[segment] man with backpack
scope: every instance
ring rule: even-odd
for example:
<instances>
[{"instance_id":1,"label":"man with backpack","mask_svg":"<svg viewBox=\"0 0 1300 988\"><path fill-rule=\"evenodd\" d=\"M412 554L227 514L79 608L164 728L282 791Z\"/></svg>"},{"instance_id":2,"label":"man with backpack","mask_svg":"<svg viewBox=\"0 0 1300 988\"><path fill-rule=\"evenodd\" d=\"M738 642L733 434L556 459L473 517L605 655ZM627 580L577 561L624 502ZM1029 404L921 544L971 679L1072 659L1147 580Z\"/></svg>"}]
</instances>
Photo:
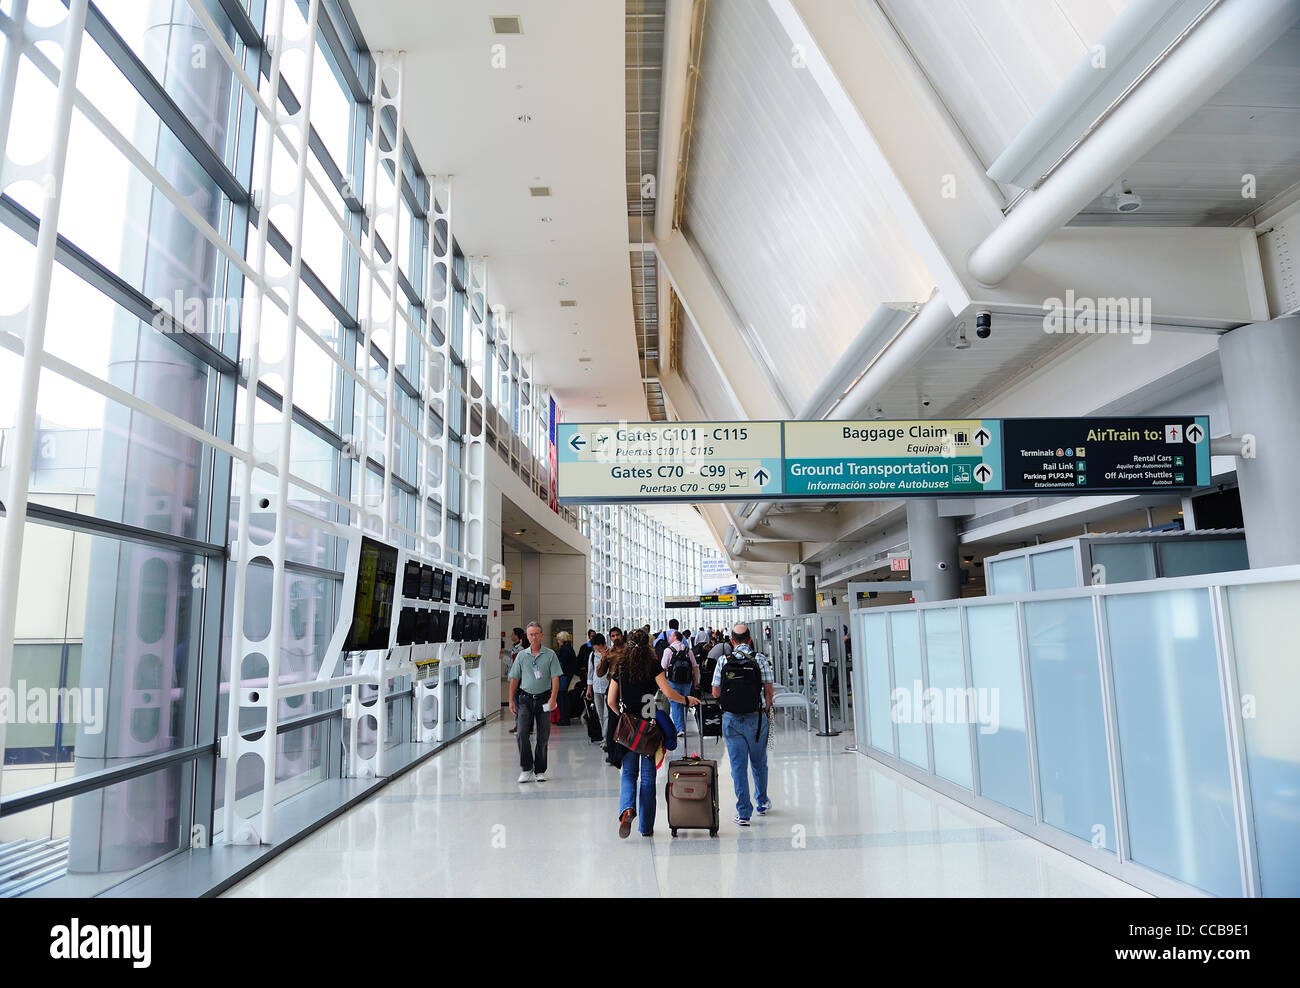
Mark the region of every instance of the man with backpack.
<instances>
[{"instance_id":1,"label":"man with backpack","mask_svg":"<svg viewBox=\"0 0 1300 988\"><path fill-rule=\"evenodd\" d=\"M694 656L679 632L673 629L669 634L669 643L660 660L663 669L672 688L685 697L690 695L699 681L699 667ZM685 731L685 704L670 701L670 715L680 737Z\"/></svg>"},{"instance_id":2,"label":"man with backpack","mask_svg":"<svg viewBox=\"0 0 1300 988\"><path fill-rule=\"evenodd\" d=\"M723 736L728 752L737 804L736 824L749 827L751 811L763 816L772 808L768 796L767 737L771 724L769 715L774 697L773 675L769 660L754 648L747 625L738 622L733 628L731 636L733 651L719 659L713 673L712 692L720 701L723 712ZM755 803L751 803L748 777L752 765Z\"/></svg>"},{"instance_id":3,"label":"man with backpack","mask_svg":"<svg viewBox=\"0 0 1300 988\"><path fill-rule=\"evenodd\" d=\"M668 630L660 632L653 642L653 648L657 659L662 662L663 655L668 646L672 634L679 631L680 625L678 619L674 618L669 620Z\"/></svg>"}]
</instances>

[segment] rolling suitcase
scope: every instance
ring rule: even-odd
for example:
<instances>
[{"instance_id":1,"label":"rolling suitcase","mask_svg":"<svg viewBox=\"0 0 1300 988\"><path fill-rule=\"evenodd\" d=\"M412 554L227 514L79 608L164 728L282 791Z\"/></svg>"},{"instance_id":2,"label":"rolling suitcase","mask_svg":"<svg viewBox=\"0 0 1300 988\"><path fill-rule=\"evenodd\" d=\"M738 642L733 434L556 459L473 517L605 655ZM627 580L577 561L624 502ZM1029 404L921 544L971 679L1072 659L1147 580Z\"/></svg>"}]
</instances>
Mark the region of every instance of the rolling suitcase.
<instances>
[{"instance_id":1,"label":"rolling suitcase","mask_svg":"<svg viewBox=\"0 0 1300 988\"><path fill-rule=\"evenodd\" d=\"M584 698L585 705L584 718L590 743L596 743L602 741L604 736L597 710L593 701Z\"/></svg>"},{"instance_id":2,"label":"rolling suitcase","mask_svg":"<svg viewBox=\"0 0 1300 988\"><path fill-rule=\"evenodd\" d=\"M677 837L679 829L708 829L711 837L717 837L719 829L719 808L717 792L717 761L696 757L686 757L668 762L668 779L665 789L665 799L669 824L672 836ZM687 739L683 739L683 751L687 750Z\"/></svg>"}]
</instances>

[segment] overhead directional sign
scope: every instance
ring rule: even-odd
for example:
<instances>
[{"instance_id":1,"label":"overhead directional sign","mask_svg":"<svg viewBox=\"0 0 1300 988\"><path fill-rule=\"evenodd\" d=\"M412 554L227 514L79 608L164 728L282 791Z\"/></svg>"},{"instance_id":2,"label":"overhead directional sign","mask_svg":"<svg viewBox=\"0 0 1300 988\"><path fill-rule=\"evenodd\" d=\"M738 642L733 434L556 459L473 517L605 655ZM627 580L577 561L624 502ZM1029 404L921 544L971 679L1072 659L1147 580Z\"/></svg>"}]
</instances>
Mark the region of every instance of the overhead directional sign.
<instances>
[{"instance_id":1,"label":"overhead directional sign","mask_svg":"<svg viewBox=\"0 0 1300 988\"><path fill-rule=\"evenodd\" d=\"M1042 492L1115 492L1197 488L1210 484L1209 420L1203 416L1173 416L1140 418L1010 419L1003 421L1007 490Z\"/></svg>"},{"instance_id":2,"label":"overhead directional sign","mask_svg":"<svg viewBox=\"0 0 1300 988\"><path fill-rule=\"evenodd\" d=\"M658 422L648 423L593 424L565 423L559 424L560 501L615 502L643 500L730 501L780 496L782 492L781 422Z\"/></svg>"},{"instance_id":3,"label":"overhead directional sign","mask_svg":"<svg viewBox=\"0 0 1300 988\"><path fill-rule=\"evenodd\" d=\"M717 501L970 496L1025 491L1052 494L1164 492L1202 488L1210 485L1210 424L1207 416L1171 415L1156 417L837 421L560 424L559 498L566 503L661 501Z\"/></svg>"},{"instance_id":4,"label":"overhead directional sign","mask_svg":"<svg viewBox=\"0 0 1300 988\"><path fill-rule=\"evenodd\" d=\"M995 420L956 420L948 421L825 421L785 423L786 494L829 498L937 495L977 493L996 487L1000 471L999 423Z\"/></svg>"}]
</instances>

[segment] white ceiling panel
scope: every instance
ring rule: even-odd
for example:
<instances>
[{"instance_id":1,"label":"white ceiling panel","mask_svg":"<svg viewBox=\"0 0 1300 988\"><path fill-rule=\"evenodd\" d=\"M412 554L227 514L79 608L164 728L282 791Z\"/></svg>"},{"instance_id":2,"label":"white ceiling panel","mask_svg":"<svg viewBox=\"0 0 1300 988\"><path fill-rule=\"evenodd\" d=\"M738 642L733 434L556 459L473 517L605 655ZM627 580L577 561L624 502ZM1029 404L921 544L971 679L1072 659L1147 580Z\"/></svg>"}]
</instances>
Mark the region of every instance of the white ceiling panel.
<instances>
[{"instance_id":1,"label":"white ceiling panel","mask_svg":"<svg viewBox=\"0 0 1300 988\"><path fill-rule=\"evenodd\" d=\"M767 366L789 408L800 408L880 302L926 298L933 284L837 120L811 73L791 63L791 42L767 4L741 0L709 0L686 188L686 231L720 283L758 360Z\"/></svg>"}]
</instances>

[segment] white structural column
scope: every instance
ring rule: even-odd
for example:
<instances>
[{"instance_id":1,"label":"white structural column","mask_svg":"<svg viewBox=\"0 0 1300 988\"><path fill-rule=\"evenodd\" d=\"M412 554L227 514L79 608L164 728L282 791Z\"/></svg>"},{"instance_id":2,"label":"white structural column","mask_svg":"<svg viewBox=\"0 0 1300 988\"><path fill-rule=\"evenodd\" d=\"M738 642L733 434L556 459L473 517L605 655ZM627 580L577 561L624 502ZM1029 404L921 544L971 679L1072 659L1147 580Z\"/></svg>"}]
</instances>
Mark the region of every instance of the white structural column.
<instances>
[{"instance_id":1,"label":"white structural column","mask_svg":"<svg viewBox=\"0 0 1300 988\"><path fill-rule=\"evenodd\" d=\"M274 154L267 147L254 196L259 213L254 243L254 276L248 283L241 338L249 361L248 394L254 395L273 374L282 382L283 398L278 416L259 423L259 400L246 402L245 425L237 441L246 456L240 484L238 535L232 554L235 565L230 686L225 757L224 819L226 839L233 843L272 843L282 634L286 592L285 557L290 516L289 487L293 392L302 252L303 209L308 170L308 138L319 0L310 0L305 36L293 42L284 38L285 0L277 0L270 23L274 23L269 84L272 94L279 91L283 53L298 51L305 61L304 87L298 111L288 115L277 98L268 103L267 135L286 144L295 161L295 177L289 193L276 193L272 180ZM259 558L272 566L270 627L262 638L248 637L245 628L249 567ZM259 820L242 816L237 805L239 767L243 757L259 760L263 777ZM272 361L263 350L263 306L272 305L271 294L279 294L286 307L284 355ZM271 212L292 246L288 271L275 279L265 275ZM270 545L258 545L249 537L253 512L273 514L274 532ZM251 740L241 736L240 713L261 709L265 715L259 738ZM263 658L266 665L266 684L244 687L245 661ZM258 449L259 424L276 437L269 450ZM253 493L274 486L274 500ZM266 350L275 350L275 342L267 341Z\"/></svg>"},{"instance_id":2,"label":"white structural column","mask_svg":"<svg viewBox=\"0 0 1300 988\"><path fill-rule=\"evenodd\" d=\"M382 513L385 541L397 541L395 528L399 523L393 489L399 417L396 413L396 384L399 353L405 348L399 346L399 326L398 311L400 258L407 245L401 243L399 215L401 208L404 84L405 52L380 51L375 55L375 90L372 96L373 130L365 198L371 230L382 236L389 250L389 258L385 267L387 295L380 320L374 316L375 294L371 294L371 317L376 320L372 332L380 337L389 364L385 380ZM394 140L389 150L382 149L382 120L391 108L395 119ZM379 182L379 171L392 169L392 184Z\"/></svg>"},{"instance_id":3,"label":"white structural column","mask_svg":"<svg viewBox=\"0 0 1300 988\"><path fill-rule=\"evenodd\" d=\"M22 348L21 378L13 428L9 440L10 483L4 495L6 518L0 533L4 540L0 552L0 685L7 686L11 679L18 590L28 504L29 465L32 461L37 401L65 169L87 0L71 0L63 20L44 28L25 23L26 2L19 0L14 9L15 20L25 39L11 37L6 46L6 60L0 71L0 96L4 101L4 126L0 138L0 193L19 181L35 181L46 190L37 237L30 296L28 300ZM43 159L27 165L16 164L7 154L9 111L13 99L19 49L26 43L61 46L62 54L50 144ZM0 718L0 773L3 769L5 722Z\"/></svg>"},{"instance_id":4,"label":"white structural column","mask_svg":"<svg viewBox=\"0 0 1300 988\"><path fill-rule=\"evenodd\" d=\"M422 492L421 525L422 545L426 554L446 558L440 547L446 530L448 493L450 480L449 461L450 370L451 362L450 336L455 295L454 284L452 208L453 183L450 175L438 180L430 179L429 204L428 260L426 273L425 370L422 386L424 417L421 427L422 451L421 488ZM430 512L429 497L436 494L439 503L436 525ZM434 415L442 422L441 429L434 430ZM435 343L435 326L439 326L441 341Z\"/></svg>"},{"instance_id":5,"label":"white structural column","mask_svg":"<svg viewBox=\"0 0 1300 988\"><path fill-rule=\"evenodd\" d=\"M488 283L488 261L486 257L477 257L470 260L470 325L466 341L467 388L463 440L461 522L463 550L462 561L465 569L476 575L484 573L484 480L487 405L486 396L488 382L487 345L489 330Z\"/></svg>"},{"instance_id":6,"label":"white structural column","mask_svg":"<svg viewBox=\"0 0 1300 988\"><path fill-rule=\"evenodd\" d=\"M1289 315L1265 322L1239 327L1221 338L1219 354L1233 435L1253 437L1252 449L1236 461L1249 559L1252 568L1300 564L1300 518L1294 502L1300 475L1296 457L1300 447L1300 390L1295 383L1300 372L1300 315Z\"/></svg>"}]
</instances>

